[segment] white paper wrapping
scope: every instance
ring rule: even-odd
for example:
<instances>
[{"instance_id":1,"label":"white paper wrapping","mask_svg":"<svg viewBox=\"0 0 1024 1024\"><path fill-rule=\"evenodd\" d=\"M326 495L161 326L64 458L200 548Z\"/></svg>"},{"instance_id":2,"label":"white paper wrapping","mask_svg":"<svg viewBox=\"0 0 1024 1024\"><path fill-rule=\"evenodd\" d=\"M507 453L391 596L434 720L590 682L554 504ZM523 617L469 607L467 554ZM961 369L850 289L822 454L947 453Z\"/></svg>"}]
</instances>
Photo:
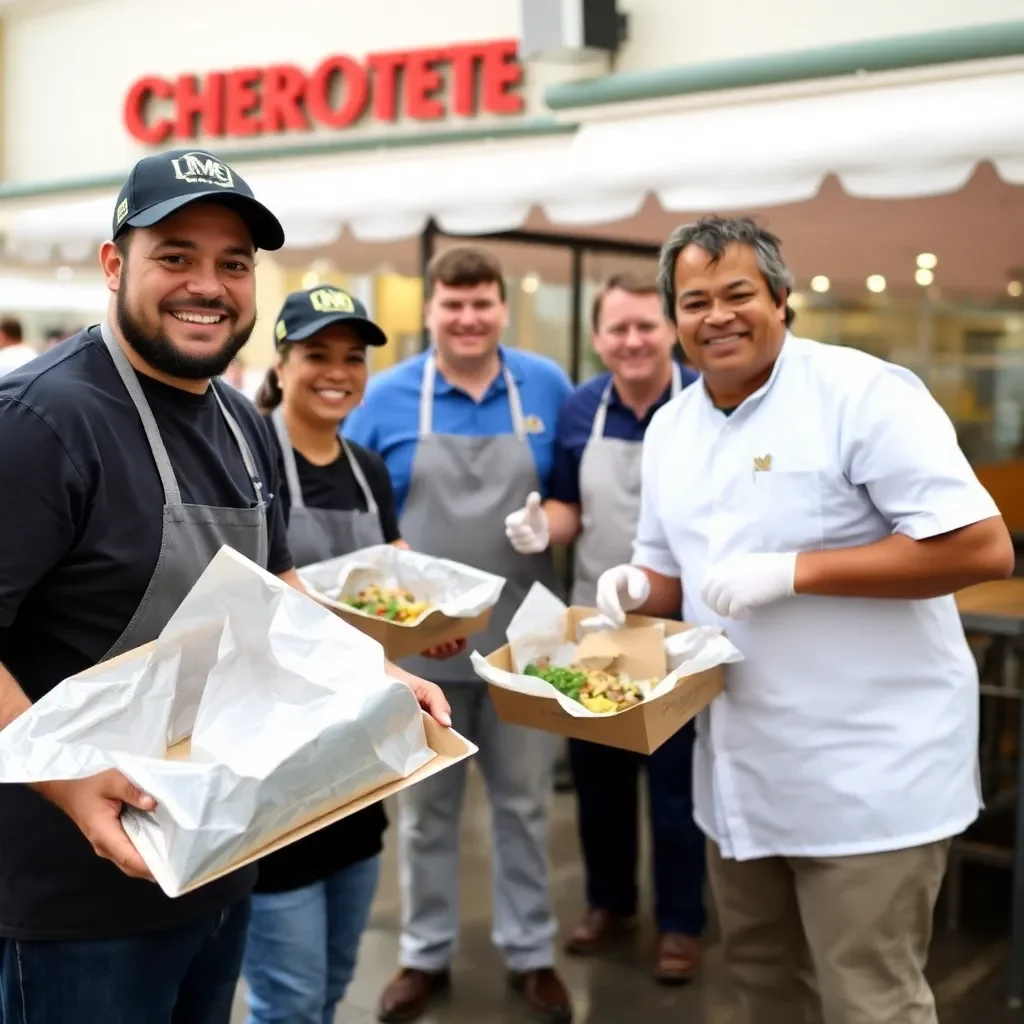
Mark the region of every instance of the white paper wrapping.
<instances>
[{"instance_id":1,"label":"white paper wrapping","mask_svg":"<svg viewBox=\"0 0 1024 1024\"><path fill-rule=\"evenodd\" d=\"M574 660L578 641L590 631L615 628L610 621L595 617L581 621L574 641L566 639L568 624L568 607L540 583L534 583L508 627L507 635L514 672L507 672L490 665L478 651L470 655L474 669L480 677L503 688L535 696L556 700L567 713L576 717L608 717L622 712L593 712L579 702L564 695L551 685L538 677L521 674L526 666L540 657L549 657L553 665L566 666ZM652 700L670 691L679 679L722 665L743 660L743 654L715 627L696 627L666 638L665 647L670 674L646 692L644 700Z\"/></svg>"},{"instance_id":2,"label":"white paper wrapping","mask_svg":"<svg viewBox=\"0 0 1024 1024\"><path fill-rule=\"evenodd\" d=\"M391 625L416 627L438 612L452 618L473 618L496 605L505 582L503 578L451 560L438 558L386 544L368 547L346 555L302 568L298 573L309 590L329 600L339 602L371 584L409 589L420 600L427 601L433 606L416 619Z\"/></svg>"},{"instance_id":3,"label":"white paper wrapping","mask_svg":"<svg viewBox=\"0 0 1024 1024\"><path fill-rule=\"evenodd\" d=\"M225 546L218 553L155 643L143 652L62 682L0 733L0 783L21 783L80 778L114 767L159 803L154 812L125 811L124 826L164 892L172 896L328 810L415 772L435 756L426 741L420 709L409 687L387 677L382 646L318 604ZM167 747L191 732L191 755L182 761L164 759Z\"/></svg>"}]
</instances>

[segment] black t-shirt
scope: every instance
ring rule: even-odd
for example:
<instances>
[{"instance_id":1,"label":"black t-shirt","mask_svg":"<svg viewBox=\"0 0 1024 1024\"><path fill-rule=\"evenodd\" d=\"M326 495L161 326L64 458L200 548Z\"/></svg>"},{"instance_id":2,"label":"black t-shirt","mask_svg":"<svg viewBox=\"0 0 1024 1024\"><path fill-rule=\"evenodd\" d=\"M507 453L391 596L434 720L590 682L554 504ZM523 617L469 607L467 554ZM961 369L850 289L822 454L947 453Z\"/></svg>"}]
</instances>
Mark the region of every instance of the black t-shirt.
<instances>
[{"instance_id":1,"label":"black t-shirt","mask_svg":"<svg viewBox=\"0 0 1024 1024\"><path fill-rule=\"evenodd\" d=\"M380 853L388 821L383 803L378 802L260 860L256 891L269 893L294 890L313 884L346 867ZM367 509L367 503L349 464L343 454L327 465L317 466L293 449L304 502L307 507L342 511ZM394 497L386 465L378 455L352 442L347 443L358 461L376 503L385 542L391 543L400 538ZM287 484L283 482L281 492L285 501L289 500Z\"/></svg>"},{"instance_id":2,"label":"black t-shirt","mask_svg":"<svg viewBox=\"0 0 1024 1024\"><path fill-rule=\"evenodd\" d=\"M368 510L365 497L348 461L343 453L327 465L317 465L311 462L300 452L293 449L303 499L307 507L331 510ZM360 466L377 506L385 543L392 543L400 538L397 512L389 473L383 459L376 453L351 441L346 442ZM282 472L281 492L285 505L291 505L287 483ZM268 427L277 443L277 436L273 424L268 420Z\"/></svg>"},{"instance_id":3,"label":"black t-shirt","mask_svg":"<svg viewBox=\"0 0 1024 1024\"><path fill-rule=\"evenodd\" d=\"M73 337L29 365L0 379L0 661L35 702L65 678L99 662L126 628L143 596L156 565L161 542L163 490L140 419L96 327ZM251 891L257 871L249 867L173 901L153 883L130 879L97 855L68 817L24 786L1 786L0 791L0 936L30 940L113 937L172 927L228 905ZM253 488L237 445L212 394L197 395L139 376L186 503L251 508ZM268 503L269 571L278 574L292 568L280 491L278 454L264 422L248 399L222 384L217 390L237 421L251 448Z\"/></svg>"}]
</instances>

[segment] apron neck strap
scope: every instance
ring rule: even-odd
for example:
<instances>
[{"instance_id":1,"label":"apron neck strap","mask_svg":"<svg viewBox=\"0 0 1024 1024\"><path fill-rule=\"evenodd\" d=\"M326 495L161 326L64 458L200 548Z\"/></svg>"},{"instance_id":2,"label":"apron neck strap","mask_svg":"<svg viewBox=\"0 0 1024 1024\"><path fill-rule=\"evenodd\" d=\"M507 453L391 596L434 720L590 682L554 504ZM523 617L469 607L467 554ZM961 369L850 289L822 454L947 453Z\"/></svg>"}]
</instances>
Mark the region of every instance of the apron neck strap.
<instances>
[{"instance_id":1,"label":"apron neck strap","mask_svg":"<svg viewBox=\"0 0 1024 1024\"><path fill-rule=\"evenodd\" d=\"M360 463L344 438L340 438L343 454L347 459L355 479L363 494L368 513L379 517L378 506Z\"/></svg>"},{"instance_id":2,"label":"apron neck strap","mask_svg":"<svg viewBox=\"0 0 1024 1024\"><path fill-rule=\"evenodd\" d=\"M610 378L602 394L593 422L591 436L591 440L596 440L602 438L604 434L608 406L613 387L613 379Z\"/></svg>"},{"instance_id":3,"label":"apron neck strap","mask_svg":"<svg viewBox=\"0 0 1024 1024\"><path fill-rule=\"evenodd\" d=\"M151 409L140 384L137 374L117 340L109 324L105 320L101 325L101 333L116 368L140 417L163 487L166 505L181 506L182 502L180 490L167 452ZM228 410L212 378L209 385L222 415L238 447L253 488L257 506L263 503L262 484L257 473L254 458L237 422Z\"/></svg>"},{"instance_id":4,"label":"apron neck strap","mask_svg":"<svg viewBox=\"0 0 1024 1024\"><path fill-rule=\"evenodd\" d=\"M436 378L436 361L433 354L429 354L425 363L421 388L419 412L419 438L430 436L433 432L433 407ZM523 441L527 440L524 415L519 391L512 374L507 365L502 362L502 374L507 390L513 430L517 438Z\"/></svg>"},{"instance_id":5,"label":"apron neck strap","mask_svg":"<svg viewBox=\"0 0 1024 1024\"><path fill-rule=\"evenodd\" d=\"M138 413L164 490L165 504L177 506L182 504L180 490L164 444L151 409L142 389L135 371L108 324L105 320L101 325L101 333L115 366Z\"/></svg>"},{"instance_id":6,"label":"apron neck strap","mask_svg":"<svg viewBox=\"0 0 1024 1024\"><path fill-rule=\"evenodd\" d=\"M296 462L293 449L284 419L283 411L280 405L271 413L271 418L280 447L285 478L288 487L290 504L291 508L305 508L304 500L299 480Z\"/></svg>"},{"instance_id":7,"label":"apron neck strap","mask_svg":"<svg viewBox=\"0 0 1024 1024\"><path fill-rule=\"evenodd\" d=\"M593 422L591 434L591 440L599 439L603 437L606 423L607 411L613 388L613 378L610 378L603 392ZM682 391L682 375L679 363L672 359L671 397L675 397Z\"/></svg>"},{"instance_id":8,"label":"apron neck strap","mask_svg":"<svg viewBox=\"0 0 1024 1024\"><path fill-rule=\"evenodd\" d=\"M293 448L284 418L282 407L280 405L270 414L281 449L283 466L290 497L290 505L292 509L305 509L305 504ZM368 514L378 515L378 507L360 464L344 438L339 436L342 454L347 460L357 484L363 494Z\"/></svg>"}]
</instances>

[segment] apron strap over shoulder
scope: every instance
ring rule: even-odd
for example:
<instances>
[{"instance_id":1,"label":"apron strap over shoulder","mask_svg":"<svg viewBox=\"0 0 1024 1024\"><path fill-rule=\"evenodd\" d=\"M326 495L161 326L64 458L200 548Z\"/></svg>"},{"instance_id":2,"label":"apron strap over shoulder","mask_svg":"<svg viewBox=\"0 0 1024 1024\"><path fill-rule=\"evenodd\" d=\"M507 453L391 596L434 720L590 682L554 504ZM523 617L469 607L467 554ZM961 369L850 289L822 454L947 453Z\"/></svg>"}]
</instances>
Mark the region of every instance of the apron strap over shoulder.
<instances>
[{"instance_id":1,"label":"apron strap over shoulder","mask_svg":"<svg viewBox=\"0 0 1024 1024\"><path fill-rule=\"evenodd\" d=\"M278 406L271 414L271 419L280 445L285 478L289 491L290 504L292 508L304 508L305 504L300 484L293 447L284 420L282 408Z\"/></svg>"},{"instance_id":2,"label":"apron strap over shoulder","mask_svg":"<svg viewBox=\"0 0 1024 1024\"><path fill-rule=\"evenodd\" d=\"M149 404L144 395L134 369L114 335L108 323L104 321L101 325L101 333L115 366L138 413L163 487L166 505L180 506L182 502L179 487L164 444Z\"/></svg>"},{"instance_id":3,"label":"apron strap over shoulder","mask_svg":"<svg viewBox=\"0 0 1024 1024\"><path fill-rule=\"evenodd\" d=\"M260 505L264 502L263 485L259 477L251 450L237 422L222 399L215 381L211 378L210 386L222 414L234 438L239 449L248 475L253 486L256 504Z\"/></svg>"},{"instance_id":4,"label":"apron strap over shoulder","mask_svg":"<svg viewBox=\"0 0 1024 1024\"><path fill-rule=\"evenodd\" d=\"M433 432L433 407L436 378L436 361L432 353L425 360L421 389L419 411L419 438L430 436ZM518 440L527 441L525 421L520 394L511 371L503 363L502 372L507 391L513 430Z\"/></svg>"}]
</instances>

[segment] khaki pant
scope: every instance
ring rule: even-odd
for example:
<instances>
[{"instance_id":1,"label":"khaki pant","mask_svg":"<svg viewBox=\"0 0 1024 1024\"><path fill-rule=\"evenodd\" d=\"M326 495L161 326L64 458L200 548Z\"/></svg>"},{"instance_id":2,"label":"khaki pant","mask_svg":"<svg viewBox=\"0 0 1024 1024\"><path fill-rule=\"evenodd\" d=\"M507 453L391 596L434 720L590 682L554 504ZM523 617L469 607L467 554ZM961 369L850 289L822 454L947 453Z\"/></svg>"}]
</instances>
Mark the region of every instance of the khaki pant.
<instances>
[{"instance_id":1,"label":"khaki pant","mask_svg":"<svg viewBox=\"0 0 1024 1024\"><path fill-rule=\"evenodd\" d=\"M741 1024L937 1024L934 999L924 974L932 930L933 910L946 868L949 840L889 853L832 858L768 858L741 862L722 858L716 843L708 844L708 874L717 910L728 977L739 1001Z\"/></svg>"}]
</instances>

